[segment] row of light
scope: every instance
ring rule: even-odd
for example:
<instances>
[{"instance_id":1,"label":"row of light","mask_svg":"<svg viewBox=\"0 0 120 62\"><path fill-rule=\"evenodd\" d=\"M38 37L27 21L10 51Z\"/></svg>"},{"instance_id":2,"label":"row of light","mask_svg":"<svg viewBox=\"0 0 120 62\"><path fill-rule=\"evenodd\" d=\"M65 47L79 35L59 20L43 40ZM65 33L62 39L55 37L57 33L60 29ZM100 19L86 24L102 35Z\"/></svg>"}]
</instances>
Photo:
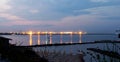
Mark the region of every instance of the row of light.
<instances>
[{"instance_id":1,"label":"row of light","mask_svg":"<svg viewBox=\"0 0 120 62\"><path fill-rule=\"evenodd\" d=\"M86 34L86 32L34 32L31 31L27 32L22 32L22 34Z\"/></svg>"}]
</instances>

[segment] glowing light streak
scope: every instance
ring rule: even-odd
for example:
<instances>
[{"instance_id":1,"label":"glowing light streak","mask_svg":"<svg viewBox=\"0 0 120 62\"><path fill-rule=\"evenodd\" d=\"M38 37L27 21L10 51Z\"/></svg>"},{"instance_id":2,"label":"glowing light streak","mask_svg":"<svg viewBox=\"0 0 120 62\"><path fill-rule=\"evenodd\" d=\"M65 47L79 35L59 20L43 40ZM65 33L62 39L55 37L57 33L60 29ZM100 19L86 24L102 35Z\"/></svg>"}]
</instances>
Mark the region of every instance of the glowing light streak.
<instances>
[{"instance_id":1,"label":"glowing light streak","mask_svg":"<svg viewBox=\"0 0 120 62\"><path fill-rule=\"evenodd\" d=\"M73 32L71 32L70 35L70 40L71 38L70 43L72 43L73 38L72 40L73 34Z\"/></svg>"},{"instance_id":2,"label":"glowing light streak","mask_svg":"<svg viewBox=\"0 0 120 62\"><path fill-rule=\"evenodd\" d=\"M40 45L40 32L38 32L38 45Z\"/></svg>"},{"instance_id":3,"label":"glowing light streak","mask_svg":"<svg viewBox=\"0 0 120 62\"><path fill-rule=\"evenodd\" d=\"M32 41L33 43L32 38L32 33L33 35L32 31L27 32L29 33L29 45L32 45Z\"/></svg>"},{"instance_id":4,"label":"glowing light streak","mask_svg":"<svg viewBox=\"0 0 120 62\"><path fill-rule=\"evenodd\" d=\"M44 32L46 35L46 44L48 44L48 34L47 36L48 32Z\"/></svg>"},{"instance_id":5,"label":"glowing light streak","mask_svg":"<svg viewBox=\"0 0 120 62\"><path fill-rule=\"evenodd\" d=\"M82 43L82 34L84 33L80 32L79 33L79 43Z\"/></svg>"},{"instance_id":6,"label":"glowing light streak","mask_svg":"<svg viewBox=\"0 0 120 62\"><path fill-rule=\"evenodd\" d=\"M62 43L62 38L63 32L60 32L60 42L62 45L63 41Z\"/></svg>"},{"instance_id":7,"label":"glowing light streak","mask_svg":"<svg viewBox=\"0 0 120 62\"><path fill-rule=\"evenodd\" d=\"M48 32L50 33L50 44L52 44L52 32Z\"/></svg>"}]
</instances>

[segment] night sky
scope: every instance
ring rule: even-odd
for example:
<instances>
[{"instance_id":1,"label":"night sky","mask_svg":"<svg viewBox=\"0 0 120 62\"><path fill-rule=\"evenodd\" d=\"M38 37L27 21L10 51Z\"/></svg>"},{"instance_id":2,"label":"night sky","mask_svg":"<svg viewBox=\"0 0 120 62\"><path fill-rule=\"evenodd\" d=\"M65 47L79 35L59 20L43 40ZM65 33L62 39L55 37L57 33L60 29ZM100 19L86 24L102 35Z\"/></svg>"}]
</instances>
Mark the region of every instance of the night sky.
<instances>
[{"instance_id":1,"label":"night sky","mask_svg":"<svg viewBox=\"0 0 120 62\"><path fill-rule=\"evenodd\" d=\"M30 31L28 30L37 31L78 31L95 32L101 32L106 33L111 32L115 32L115 30L120 28L120 0L0 0L0 32L8 32L13 31L17 32L22 31Z\"/></svg>"}]
</instances>

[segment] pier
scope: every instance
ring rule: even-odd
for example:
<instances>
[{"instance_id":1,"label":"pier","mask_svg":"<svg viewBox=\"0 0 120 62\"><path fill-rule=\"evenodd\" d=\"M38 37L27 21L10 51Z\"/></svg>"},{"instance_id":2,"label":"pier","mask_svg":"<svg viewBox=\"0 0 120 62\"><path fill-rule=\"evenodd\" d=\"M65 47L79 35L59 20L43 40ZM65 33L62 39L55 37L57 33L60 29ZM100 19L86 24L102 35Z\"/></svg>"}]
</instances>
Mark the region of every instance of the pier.
<instances>
[{"instance_id":1,"label":"pier","mask_svg":"<svg viewBox=\"0 0 120 62\"><path fill-rule=\"evenodd\" d=\"M54 34L55 35L60 35L60 42L58 43L62 44L63 42L63 35L69 35L70 37L70 42L68 43L73 43L73 35L79 35L79 43L82 43L82 40L81 39L83 34L87 34L87 32L81 32L83 31L77 32L39 32L41 31L37 32L30 31L26 32L14 32L4 33L0 33L0 35L29 35L29 45L31 46L33 43L33 37L32 39L33 35L37 35L38 37L37 43L39 43L36 45L41 45L41 37L39 36L44 35L46 36L46 39L45 44L54 44L52 42Z\"/></svg>"},{"instance_id":2,"label":"pier","mask_svg":"<svg viewBox=\"0 0 120 62\"><path fill-rule=\"evenodd\" d=\"M64 35L69 35L70 40L69 41L68 43L73 43L73 39L74 35L78 35L79 37L79 41L76 43L82 43L82 35L115 35L115 33L89 33L80 31L76 32L69 31L67 32L51 32L53 31L49 32L45 31L46 32L37 31L39 32L28 31L26 32L1 32L0 35L29 35L29 44L30 46L33 45L33 35L37 35L37 45L41 45L42 44L41 41L41 36L44 35L45 35L46 39L45 37L46 41L45 39L44 44L53 44L53 38L54 40L53 36L58 35L60 36L60 40L58 41L61 41L57 43L61 44L64 43L63 40L64 36L63 38Z\"/></svg>"}]
</instances>

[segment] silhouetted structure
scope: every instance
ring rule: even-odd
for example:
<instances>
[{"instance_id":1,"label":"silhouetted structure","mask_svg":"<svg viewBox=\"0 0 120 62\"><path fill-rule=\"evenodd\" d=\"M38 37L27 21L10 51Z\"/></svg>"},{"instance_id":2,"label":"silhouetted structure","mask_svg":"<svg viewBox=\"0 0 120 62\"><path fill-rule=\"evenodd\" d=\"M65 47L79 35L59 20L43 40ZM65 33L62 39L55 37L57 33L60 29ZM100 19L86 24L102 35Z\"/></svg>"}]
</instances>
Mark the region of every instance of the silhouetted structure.
<instances>
[{"instance_id":1,"label":"silhouetted structure","mask_svg":"<svg viewBox=\"0 0 120 62\"><path fill-rule=\"evenodd\" d=\"M19 47L11 45L10 46L9 40L13 40L8 38L2 37L0 37L0 54L3 59L7 59L6 58L11 62L48 62L45 58L41 58L37 53L36 55L36 51L35 53L31 48Z\"/></svg>"},{"instance_id":2,"label":"silhouetted structure","mask_svg":"<svg viewBox=\"0 0 120 62\"><path fill-rule=\"evenodd\" d=\"M120 38L120 34L118 34L118 38Z\"/></svg>"},{"instance_id":3,"label":"silhouetted structure","mask_svg":"<svg viewBox=\"0 0 120 62\"><path fill-rule=\"evenodd\" d=\"M10 44L9 45L9 40L13 40L8 38L2 37L0 37L0 47L2 47L6 48L4 47L8 48Z\"/></svg>"}]
</instances>

